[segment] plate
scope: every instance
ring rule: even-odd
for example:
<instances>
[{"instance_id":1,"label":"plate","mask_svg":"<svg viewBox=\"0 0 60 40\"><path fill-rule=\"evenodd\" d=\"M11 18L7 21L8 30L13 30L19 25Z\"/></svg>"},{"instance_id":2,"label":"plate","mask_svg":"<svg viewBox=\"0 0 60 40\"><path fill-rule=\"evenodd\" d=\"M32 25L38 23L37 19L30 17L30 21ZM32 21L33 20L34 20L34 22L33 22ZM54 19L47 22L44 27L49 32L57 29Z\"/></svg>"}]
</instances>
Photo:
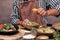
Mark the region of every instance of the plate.
<instances>
[{"instance_id":1,"label":"plate","mask_svg":"<svg viewBox=\"0 0 60 40\"><path fill-rule=\"evenodd\" d=\"M15 30L14 31L4 32L0 31L0 35L11 35L16 34L20 31Z\"/></svg>"}]
</instances>

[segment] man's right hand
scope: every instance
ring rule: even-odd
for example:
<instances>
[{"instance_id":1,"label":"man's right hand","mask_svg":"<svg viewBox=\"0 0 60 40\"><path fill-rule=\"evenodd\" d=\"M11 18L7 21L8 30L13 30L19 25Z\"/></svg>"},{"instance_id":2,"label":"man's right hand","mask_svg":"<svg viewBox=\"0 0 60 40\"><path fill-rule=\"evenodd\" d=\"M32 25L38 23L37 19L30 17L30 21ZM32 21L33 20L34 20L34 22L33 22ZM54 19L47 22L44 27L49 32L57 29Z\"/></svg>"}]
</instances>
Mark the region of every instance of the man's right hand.
<instances>
[{"instance_id":1,"label":"man's right hand","mask_svg":"<svg viewBox=\"0 0 60 40\"><path fill-rule=\"evenodd\" d=\"M27 19L22 20L24 21L16 21L16 24L19 25L24 25L28 22L30 21Z\"/></svg>"},{"instance_id":2,"label":"man's right hand","mask_svg":"<svg viewBox=\"0 0 60 40\"><path fill-rule=\"evenodd\" d=\"M16 21L17 26L18 25L22 25L22 22L24 21Z\"/></svg>"}]
</instances>

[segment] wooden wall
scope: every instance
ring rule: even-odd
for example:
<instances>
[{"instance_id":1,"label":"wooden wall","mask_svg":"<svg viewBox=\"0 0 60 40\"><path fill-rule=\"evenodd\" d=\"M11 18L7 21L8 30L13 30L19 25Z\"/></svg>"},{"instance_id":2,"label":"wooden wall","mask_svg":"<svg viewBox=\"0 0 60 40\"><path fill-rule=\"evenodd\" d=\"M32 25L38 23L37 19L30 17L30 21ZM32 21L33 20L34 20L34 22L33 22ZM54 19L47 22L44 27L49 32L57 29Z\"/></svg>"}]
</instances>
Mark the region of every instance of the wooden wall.
<instances>
[{"instance_id":1,"label":"wooden wall","mask_svg":"<svg viewBox=\"0 0 60 40\"><path fill-rule=\"evenodd\" d=\"M0 0L0 23L5 23L10 22L10 15L11 13L13 0Z\"/></svg>"}]
</instances>

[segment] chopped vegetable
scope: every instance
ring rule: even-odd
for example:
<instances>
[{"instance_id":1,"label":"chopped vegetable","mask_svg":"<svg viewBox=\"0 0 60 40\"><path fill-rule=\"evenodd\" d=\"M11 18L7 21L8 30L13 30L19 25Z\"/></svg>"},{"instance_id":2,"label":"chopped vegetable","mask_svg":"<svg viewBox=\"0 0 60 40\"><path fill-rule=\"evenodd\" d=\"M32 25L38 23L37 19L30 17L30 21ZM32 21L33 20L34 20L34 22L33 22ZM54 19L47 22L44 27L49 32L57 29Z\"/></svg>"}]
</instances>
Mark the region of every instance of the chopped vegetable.
<instances>
[{"instance_id":1,"label":"chopped vegetable","mask_svg":"<svg viewBox=\"0 0 60 40\"><path fill-rule=\"evenodd\" d=\"M7 32L16 30L14 26L12 24L8 23L4 24L0 24L0 32Z\"/></svg>"},{"instance_id":2,"label":"chopped vegetable","mask_svg":"<svg viewBox=\"0 0 60 40\"><path fill-rule=\"evenodd\" d=\"M4 28L6 28L6 30L9 26L9 24L4 24Z\"/></svg>"},{"instance_id":3,"label":"chopped vegetable","mask_svg":"<svg viewBox=\"0 0 60 40\"><path fill-rule=\"evenodd\" d=\"M0 24L0 29L3 28L3 24Z\"/></svg>"}]
</instances>

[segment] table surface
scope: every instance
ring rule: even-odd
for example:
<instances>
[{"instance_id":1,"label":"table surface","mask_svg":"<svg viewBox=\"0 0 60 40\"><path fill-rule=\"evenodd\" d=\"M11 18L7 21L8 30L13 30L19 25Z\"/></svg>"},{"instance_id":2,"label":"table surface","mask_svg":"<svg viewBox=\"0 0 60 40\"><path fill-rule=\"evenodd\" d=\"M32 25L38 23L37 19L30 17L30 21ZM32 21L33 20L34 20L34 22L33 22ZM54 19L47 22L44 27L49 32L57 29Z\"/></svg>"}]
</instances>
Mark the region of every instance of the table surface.
<instances>
[{"instance_id":1,"label":"table surface","mask_svg":"<svg viewBox=\"0 0 60 40\"><path fill-rule=\"evenodd\" d=\"M21 25L18 31L20 32L18 34L7 36L9 35L0 35L0 40L19 40L17 39L21 40L19 39L26 33L20 28L22 28ZM48 40L52 40L54 39L50 39Z\"/></svg>"}]
</instances>

